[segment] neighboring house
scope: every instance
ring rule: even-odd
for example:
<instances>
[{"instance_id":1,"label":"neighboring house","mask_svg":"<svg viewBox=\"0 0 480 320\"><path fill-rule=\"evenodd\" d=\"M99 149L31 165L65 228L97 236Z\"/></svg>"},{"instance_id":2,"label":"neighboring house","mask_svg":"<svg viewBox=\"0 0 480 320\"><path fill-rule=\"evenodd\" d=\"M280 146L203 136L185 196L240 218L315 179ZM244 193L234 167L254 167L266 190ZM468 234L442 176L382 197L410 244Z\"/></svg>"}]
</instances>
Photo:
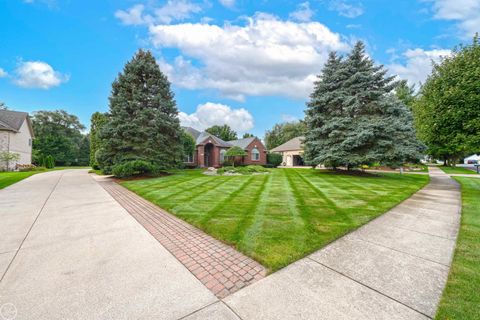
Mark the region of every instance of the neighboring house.
<instances>
[{"instance_id":1,"label":"neighboring house","mask_svg":"<svg viewBox=\"0 0 480 320\"><path fill-rule=\"evenodd\" d=\"M266 149L262 142L258 138L254 137L229 141L225 141L207 132L202 132L190 127L184 127L183 129L193 137L196 142L196 150L192 155L188 155L184 161L187 164L199 167L221 167L225 160L225 154L228 149L234 146L237 146L243 149L247 154L246 156L236 159L236 162L248 165L266 165Z\"/></svg>"},{"instance_id":2,"label":"neighboring house","mask_svg":"<svg viewBox=\"0 0 480 320\"><path fill-rule=\"evenodd\" d=\"M5 110L0 110L0 152L4 151L19 154L20 158L18 161L8 164L9 169L14 169L17 164L25 165L27 164L31 164L32 148L32 140L34 137L32 124L28 113ZM5 170L6 164L0 162L0 166Z\"/></svg>"},{"instance_id":3,"label":"neighboring house","mask_svg":"<svg viewBox=\"0 0 480 320\"><path fill-rule=\"evenodd\" d=\"M275 153L281 154L283 158L282 162L282 166L292 167L295 166L304 166L303 155L303 143L304 137L296 137L277 147L270 150L270 152Z\"/></svg>"},{"instance_id":4,"label":"neighboring house","mask_svg":"<svg viewBox=\"0 0 480 320\"><path fill-rule=\"evenodd\" d=\"M465 158L464 160L464 164L473 164L480 163L480 155L475 154Z\"/></svg>"}]
</instances>

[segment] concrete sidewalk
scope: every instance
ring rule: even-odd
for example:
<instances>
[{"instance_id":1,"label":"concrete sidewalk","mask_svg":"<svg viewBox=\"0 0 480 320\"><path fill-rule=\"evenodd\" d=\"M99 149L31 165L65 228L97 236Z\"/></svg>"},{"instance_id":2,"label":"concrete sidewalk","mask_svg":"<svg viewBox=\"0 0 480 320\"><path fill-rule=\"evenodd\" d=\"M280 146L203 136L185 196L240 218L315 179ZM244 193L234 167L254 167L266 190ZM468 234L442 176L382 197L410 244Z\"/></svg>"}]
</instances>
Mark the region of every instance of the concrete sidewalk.
<instances>
[{"instance_id":1,"label":"concrete sidewalk","mask_svg":"<svg viewBox=\"0 0 480 320\"><path fill-rule=\"evenodd\" d=\"M0 274L3 278L0 283L0 305L3 318L14 319L179 319L219 300L165 249L90 177L85 170L66 170L38 174L0 191Z\"/></svg>"},{"instance_id":2,"label":"concrete sidewalk","mask_svg":"<svg viewBox=\"0 0 480 320\"><path fill-rule=\"evenodd\" d=\"M448 274L460 221L461 199L458 184L436 167L430 170L431 180L430 184L384 215L308 257L298 261L276 273L224 299L225 303L243 319L428 319L434 317Z\"/></svg>"}]
</instances>

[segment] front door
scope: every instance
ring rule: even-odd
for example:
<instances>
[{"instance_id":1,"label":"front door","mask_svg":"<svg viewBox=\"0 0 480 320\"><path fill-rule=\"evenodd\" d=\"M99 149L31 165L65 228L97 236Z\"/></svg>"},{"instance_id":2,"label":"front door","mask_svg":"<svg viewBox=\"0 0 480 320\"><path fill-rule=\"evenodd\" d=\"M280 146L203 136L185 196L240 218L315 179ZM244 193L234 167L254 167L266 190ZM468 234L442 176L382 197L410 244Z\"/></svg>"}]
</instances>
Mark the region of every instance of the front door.
<instances>
[{"instance_id":1,"label":"front door","mask_svg":"<svg viewBox=\"0 0 480 320\"><path fill-rule=\"evenodd\" d=\"M213 166L213 151L214 147L213 144L209 143L205 145L204 150L204 163L206 167L210 167Z\"/></svg>"}]
</instances>

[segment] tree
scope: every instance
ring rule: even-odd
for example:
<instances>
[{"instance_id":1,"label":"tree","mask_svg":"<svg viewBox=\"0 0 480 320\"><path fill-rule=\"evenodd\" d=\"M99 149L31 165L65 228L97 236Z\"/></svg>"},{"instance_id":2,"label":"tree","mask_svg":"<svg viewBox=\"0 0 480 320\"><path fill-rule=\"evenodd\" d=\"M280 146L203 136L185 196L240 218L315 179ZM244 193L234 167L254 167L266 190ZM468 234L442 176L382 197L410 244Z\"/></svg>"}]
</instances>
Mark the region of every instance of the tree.
<instances>
[{"instance_id":1,"label":"tree","mask_svg":"<svg viewBox=\"0 0 480 320\"><path fill-rule=\"evenodd\" d=\"M82 166L88 166L90 162L90 134L85 134L82 138L79 145L79 148L77 160L77 165Z\"/></svg>"},{"instance_id":2,"label":"tree","mask_svg":"<svg viewBox=\"0 0 480 320\"><path fill-rule=\"evenodd\" d=\"M247 155L247 153L241 148L237 146L234 146L232 147L226 151L225 156L225 157L233 159L232 160L233 167L235 164L235 158L238 157L243 157Z\"/></svg>"},{"instance_id":3,"label":"tree","mask_svg":"<svg viewBox=\"0 0 480 320\"><path fill-rule=\"evenodd\" d=\"M398 82L398 84L395 89L395 94L398 99L402 102L403 102L411 111L416 100L415 87L414 85L410 86L408 84L406 80L402 80Z\"/></svg>"},{"instance_id":4,"label":"tree","mask_svg":"<svg viewBox=\"0 0 480 320\"><path fill-rule=\"evenodd\" d=\"M256 137L252 134L248 133L244 133L242 137L244 139L249 138L253 138Z\"/></svg>"},{"instance_id":5,"label":"tree","mask_svg":"<svg viewBox=\"0 0 480 320\"><path fill-rule=\"evenodd\" d=\"M183 157L181 138L182 130L179 123L178 112L168 79L161 71L150 51L139 50L127 64L112 85L112 91L110 99L108 120L100 132L101 144L101 149L97 152L96 157L102 169L109 171L112 166L135 160L144 160L152 163L162 170L178 166L182 163Z\"/></svg>"},{"instance_id":6,"label":"tree","mask_svg":"<svg viewBox=\"0 0 480 320\"><path fill-rule=\"evenodd\" d=\"M298 121L294 122L287 122L273 125L275 126L266 132L265 137L266 149L270 150L292 139L300 136L304 136L306 131L306 125L304 121Z\"/></svg>"},{"instance_id":7,"label":"tree","mask_svg":"<svg viewBox=\"0 0 480 320\"><path fill-rule=\"evenodd\" d=\"M196 142L191 135L184 131L182 131L182 133L181 137L183 150L184 158L193 161L193 154L196 148Z\"/></svg>"},{"instance_id":8,"label":"tree","mask_svg":"<svg viewBox=\"0 0 480 320\"><path fill-rule=\"evenodd\" d=\"M306 118L308 130L305 141L305 154L306 162L312 165L324 164L335 167L340 165L349 168L365 164L380 163L386 165L398 166L407 161L419 159L422 146L416 139L412 116L408 109L392 92L396 85L392 77L386 77L387 71L381 66L375 66L373 61L366 55L364 46L362 42L358 42L348 56L343 59L332 53L317 80L310 101L307 105Z\"/></svg>"},{"instance_id":9,"label":"tree","mask_svg":"<svg viewBox=\"0 0 480 320\"><path fill-rule=\"evenodd\" d=\"M104 113L99 112L95 112L91 117L90 136L90 155L89 164L92 168L97 169L99 168L99 165L95 158L96 151L100 149L101 145L101 140L99 136L99 133L107 122L108 120L108 115Z\"/></svg>"},{"instance_id":10,"label":"tree","mask_svg":"<svg viewBox=\"0 0 480 320\"><path fill-rule=\"evenodd\" d=\"M6 151L0 151L0 169L4 169L7 171L9 171L12 166L12 162L14 163L18 161L20 158L20 154Z\"/></svg>"},{"instance_id":11,"label":"tree","mask_svg":"<svg viewBox=\"0 0 480 320\"><path fill-rule=\"evenodd\" d=\"M33 142L33 149L38 161L38 157L52 155L58 165L78 165L79 158L86 156L88 157L88 150L84 149L80 150L80 145L84 136L82 132L85 128L80 122L77 116L70 114L63 110L58 110L54 111L39 111L35 112L32 118L33 128L35 135ZM80 152L86 152L87 154L80 154Z\"/></svg>"},{"instance_id":12,"label":"tree","mask_svg":"<svg viewBox=\"0 0 480 320\"><path fill-rule=\"evenodd\" d=\"M415 121L419 137L428 147L428 153L435 158L444 160L447 165L455 165L460 158L469 153L474 153L480 151L480 44L477 33L471 44L454 48L451 56L445 58L438 64L434 64L432 73L421 88L418 101L414 105Z\"/></svg>"},{"instance_id":13,"label":"tree","mask_svg":"<svg viewBox=\"0 0 480 320\"><path fill-rule=\"evenodd\" d=\"M205 130L207 132L215 136L216 136L225 141L237 140L237 133L230 128L230 126L226 125L221 126L217 125L215 125Z\"/></svg>"}]
</instances>

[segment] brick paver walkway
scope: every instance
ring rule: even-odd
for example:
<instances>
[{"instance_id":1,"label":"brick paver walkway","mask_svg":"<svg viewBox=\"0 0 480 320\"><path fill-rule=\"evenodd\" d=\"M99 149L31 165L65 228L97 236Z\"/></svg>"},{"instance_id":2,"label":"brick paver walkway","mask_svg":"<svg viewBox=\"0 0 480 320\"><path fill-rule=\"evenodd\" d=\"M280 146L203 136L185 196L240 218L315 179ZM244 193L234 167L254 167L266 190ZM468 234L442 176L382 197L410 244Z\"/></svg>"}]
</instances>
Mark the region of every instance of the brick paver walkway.
<instances>
[{"instance_id":1,"label":"brick paver walkway","mask_svg":"<svg viewBox=\"0 0 480 320\"><path fill-rule=\"evenodd\" d=\"M209 289L219 298L223 298L256 281L265 277L266 271L262 265L225 244L215 239L189 224L165 211L112 181L98 181L108 193L116 200L168 250Z\"/></svg>"}]
</instances>

